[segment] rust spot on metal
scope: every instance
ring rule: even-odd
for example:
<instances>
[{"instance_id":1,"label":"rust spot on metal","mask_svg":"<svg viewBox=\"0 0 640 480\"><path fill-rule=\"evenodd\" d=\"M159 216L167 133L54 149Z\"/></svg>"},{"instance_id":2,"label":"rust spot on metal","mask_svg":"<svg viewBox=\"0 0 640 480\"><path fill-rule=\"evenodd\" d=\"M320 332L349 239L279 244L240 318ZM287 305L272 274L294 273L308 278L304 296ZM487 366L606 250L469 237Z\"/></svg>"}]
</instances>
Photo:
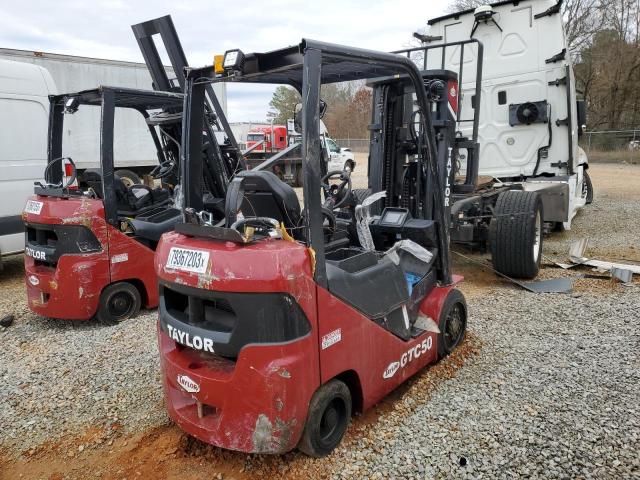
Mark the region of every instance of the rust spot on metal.
<instances>
[{"instance_id":1,"label":"rust spot on metal","mask_svg":"<svg viewBox=\"0 0 640 480\"><path fill-rule=\"evenodd\" d=\"M275 427L266 414L259 414L255 426L252 436L253 447L253 451L257 453L279 453L287 449L291 439L293 427L297 424L295 418L287 422L276 416L275 423Z\"/></svg>"},{"instance_id":2,"label":"rust spot on metal","mask_svg":"<svg viewBox=\"0 0 640 480\"><path fill-rule=\"evenodd\" d=\"M272 445L273 426L270 420L265 414L260 414L257 419L254 430L252 435L253 449L256 452L263 452L265 453L271 451Z\"/></svg>"}]
</instances>

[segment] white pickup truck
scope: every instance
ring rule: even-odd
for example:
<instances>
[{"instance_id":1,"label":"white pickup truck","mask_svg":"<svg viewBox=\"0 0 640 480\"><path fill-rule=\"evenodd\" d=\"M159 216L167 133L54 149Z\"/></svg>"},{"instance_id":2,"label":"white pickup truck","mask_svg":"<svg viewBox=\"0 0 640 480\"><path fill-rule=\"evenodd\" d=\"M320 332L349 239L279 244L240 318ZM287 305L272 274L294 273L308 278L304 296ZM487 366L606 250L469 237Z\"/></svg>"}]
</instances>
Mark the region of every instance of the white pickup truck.
<instances>
[{"instance_id":1,"label":"white pickup truck","mask_svg":"<svg viewBox=\"0 0 640 480\"><path fill-rule=\"evenodd\" d=\"M356 164L355 157L349 148L340 148L335 141L325 135L325 146L328 156L328 171L345 170L354 171Z\"/></svg>"}]
</instances>

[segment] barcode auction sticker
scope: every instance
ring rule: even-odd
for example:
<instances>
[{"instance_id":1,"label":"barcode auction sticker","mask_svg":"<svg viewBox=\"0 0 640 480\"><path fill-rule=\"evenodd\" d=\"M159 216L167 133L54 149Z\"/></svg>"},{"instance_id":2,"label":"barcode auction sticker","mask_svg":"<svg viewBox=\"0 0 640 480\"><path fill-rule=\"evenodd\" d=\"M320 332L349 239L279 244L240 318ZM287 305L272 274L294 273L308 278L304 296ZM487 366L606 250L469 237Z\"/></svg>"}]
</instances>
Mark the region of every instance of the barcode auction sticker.
<instances>
[{"instance_id":1,"label":"barcode auction sticker","mask_svg":"<svg viewBox=\"0 0 640 480\"><path fill-rule=\"evenodd\" d=\"M322 339L321 346L323 350L341 341L341 329L337 329L323 336Z\"/></svg>"},{"instance_id":2,"label":"barcode auction sticker","mask_svg":"<svg viewBox=\"0 0 640 480\"><path fill-rule=\"evenodd\" d=\"M39 215L41 211L43 206L43 202L36 201L32 200L28 200L25 206L25 212L27 213Z\"/></svg>"},{"instance_id":3,"label":"barcode auction sticker","mask_svg":"<svg viewBox=\"0 0 640 480\"><path fill-rule=\"evenodd\" d=\"M169 253L165 268L174 269L197 273L205 273L208 265L209 257L209 252L205 251L186 249L176 247L172 247Z\"/></svg>"}]
</instances>

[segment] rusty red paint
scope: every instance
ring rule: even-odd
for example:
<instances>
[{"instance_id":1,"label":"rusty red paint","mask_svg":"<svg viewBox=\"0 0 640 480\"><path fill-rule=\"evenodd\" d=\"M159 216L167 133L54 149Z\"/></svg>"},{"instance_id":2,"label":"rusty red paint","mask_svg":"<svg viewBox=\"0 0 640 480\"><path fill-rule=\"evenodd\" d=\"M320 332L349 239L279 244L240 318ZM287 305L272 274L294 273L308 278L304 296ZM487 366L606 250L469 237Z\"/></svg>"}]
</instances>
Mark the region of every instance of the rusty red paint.
<instances>
[{"instance_id":1,"label":"rusty red paint","mask_svg":"<svg viewBox=\"0 0 640 480\"><path fill-rule=\"evenodd\" d=\"M322 384L346 372L355 372L366 410L412 375L438 358L436 334L426 332L408 342L402 341L327 291L318 287L313 280L311 260L304 245L282 240L266 240L246 246L189 237L176 233L165 234L156 252L155 267L160 280L215 290L233 292L286 292L297 300L311 324L311 334L287 344L245 346L235 361L197 352L177 344L158 328L158 332L165 398L170 417L185 431L205 442L227 449L256 453L284 453L296 447L302 433L311 396ZM199 274L165 269L169 251L174 246L210 252L205 284ZM421 311L438 320L445 298L453 286L435 288L422 303ZM390 364L397 361L410 349L421 353L398 369L390 378L382 377ZM321 337L341 328L341 339L325 350L321 350ZM189 393L177 383L177 377L186 375L199 385L199 392ZM210 415L198 417L198 402L210 406ZM461 281L461 277L454 277L454 283Z\"/></svg>"},{"instance_id":2,"label":"rusty red paint","mask_svg":"<svg viewBox=\"0 0 640 480\"><path fill-rule=\"evenodd\" d=\"M62 319L87 320L93 317L97 310L101 291L111 283L124 280L135 281L143 286L142 296L144 307L155 308L158 302L157 281L153 267L154 251L126 235L106 222L102 200L83 197L77 198L62 198L39 196L34 196L30 199L44 203L40 214L23 213L23 217L26 223L58 225L81 225L90 229L96 237L102 247L102 251L84 254L70 254L61 256L55 267L39 264L25 254L25 275L29 308L36 313L43 316ZM127 253L127 261L112 263L111 258L122 253ZM38 279L38 284L34 285L28 280L32 276Z\"/></svg>"}]
</instances>

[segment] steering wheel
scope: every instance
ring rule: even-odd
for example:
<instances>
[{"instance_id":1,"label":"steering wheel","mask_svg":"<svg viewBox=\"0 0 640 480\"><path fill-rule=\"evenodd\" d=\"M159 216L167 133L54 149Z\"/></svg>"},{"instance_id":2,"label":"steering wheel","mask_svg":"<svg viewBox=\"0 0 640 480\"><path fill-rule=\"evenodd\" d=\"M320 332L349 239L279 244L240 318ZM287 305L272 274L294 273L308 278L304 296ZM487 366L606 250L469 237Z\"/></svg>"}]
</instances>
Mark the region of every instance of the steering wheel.
<instances>
[{"instance_id":1,"label":"steering wheel","mask_svg":"<svg viewBox=\"0 0 640 480\"><path fill-rule=\"evenodd\" d=\"M324 192L325 200L323 207L329 209L330 211L342 207L348 200L352 191L352 181L350 177L350 172L337 170L327 173L321 180L321 186ZM332 184L330 183L335 177L339 177L340 183L338 184Z\"/></svg>"},{"instance_id":2,"label":"steering wheel","mask_svg":"<svg viewBox=\"0 0 640 480\"><path fill-rule=\"evenodd\" d=\"M155 167L150 173L151 176L156 179L162 179L167 177L172 174L177 164L172 161L168 160L162 163L161 163Z\"/></svg>"},{"instance_id":3,"label":"steering wheel","mask_svg":"<svg viewBox=\"0 0 640 480\"><path fill-rule=\"evenodd\" d=\"M245 227L249 226L254 228L257 235L266 237L270 236L270 231L277 230L280 226L278 221L272 218L266 217L247 217L236 220L230 227L232 229L237 231L243 235L245 234Z\"/></svg>"},{"instance_id":4,"label":"steering wheel","mask_svg":"<svg viewBox=\"0 0 640 480\"><path fill-rule=\"evenodd\" d=\"M322 226L325 239L325 242L328 242L336 231L337 225L336 218L334 214L330 209L325 207L321 207L321 213L323 217L323 224ZM305 208L301 213L300 220L298 224L298 228L300 228L307 223L308 216L308 212Z\"/></svg>"},{"instance_id":5,"label":"steering wheel","mask_svg":"<svg viewBox=\"0 0 640 480\"><path fill-rule=\"evenodd\" d=\"M49 163L47 165L44 172L44 178L47 186L50 187L66 189L70 186L76 181L77 177L77 168L74 162L71 157L60 157L53 160ZM49 182L49 178L51 171L51 166L59 162L62 164L63 160L67 160L72 167L72 171L70 176L68 178L67 182L63 184L64 181L62 180L58 183L54 184Z\"/></svg>"}]
</instances>

